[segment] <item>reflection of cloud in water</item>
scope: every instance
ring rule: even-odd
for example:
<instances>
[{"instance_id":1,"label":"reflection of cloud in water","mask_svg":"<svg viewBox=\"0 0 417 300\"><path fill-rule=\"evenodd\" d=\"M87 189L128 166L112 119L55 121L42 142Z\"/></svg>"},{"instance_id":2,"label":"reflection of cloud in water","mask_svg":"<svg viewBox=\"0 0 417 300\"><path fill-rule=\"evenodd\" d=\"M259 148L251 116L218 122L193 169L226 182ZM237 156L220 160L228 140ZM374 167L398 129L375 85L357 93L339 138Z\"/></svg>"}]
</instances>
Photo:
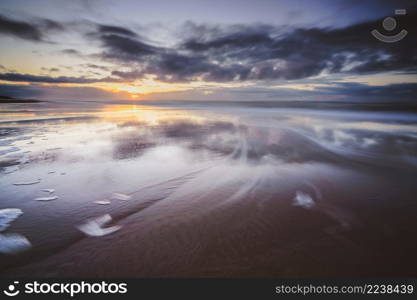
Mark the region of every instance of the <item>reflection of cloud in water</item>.
<instances>
[{"instance_id":1,"label":"reflection of cloud in water","mask_svg":"<svg viewBox=\"0 0 417 300\"><path fill-rule=\"evenodd\" d=\"M147 149L168 144L174 144L195 151L207 151L215 154L230 155L230 159L236 159L261 162L272 159L297 162L306 161L323 161L333 158L331 153L309 138L289 129L274 129L262 127L250 127L229 122L218 122L208 121L204 123L195 123L182 120L176 122L167 122L145 129L140 125L137 131L130 131L119 134L113 138L114 142L115 158L126 158L141 155Z\"/></svg>"},{"instance_id":2,"label":"reflection of cloud in water","mask_svg":"<svg viewBox=\"0 0 417 300\"><path fill-rule=\"evenodd\" d=\"M221 155L230 158L259 163L274 161L295 162L322 161L343 163L344 159L356 159L360 156L372 156L397 155L397 159L401 161L401 154L408 159L416 154L417 145L416 138L403 130L412 131L413 126L397 123L390 119L389 123L380 122L381 116L374 118L377 122L363 122L357 115L352 123L350 114L340 114L339 120L332 117L325 118L321 115L303 111L289 115L282 115L277 111L270 115L264 110L264 116L257 110L252 114L238 110L235 116L230 110L223 115L204 112L177 111L165 109L135 108L124 112L122 106L112 113L110 105L104 114L105 118L100 120L100 114L94 114L95 118L84 117L80 119L53 118L48 121L42 120L41 136L30 135L25 126L36 127L36 121L32 120L14 129L8 123L3 132L13 132L13 138L17 143L0 151L14 151L19 159L14 162L66 161L134 159L141 156L150 149L173 144L193 151L195 155ZM30 139L34 144L19 143L19 139ZM3 159L3 166L9 166L4 162L13 158L8 156ZM52 148L61 150L48 153L44 152ZM362 118L372 114L366 113ZM332 114L327 112L324 117ZM393 133L396 129L401 131ZM47 140L42 139L47 135ZM45 122L51 123L45 126Z\"/></svg>"}]
</instances>

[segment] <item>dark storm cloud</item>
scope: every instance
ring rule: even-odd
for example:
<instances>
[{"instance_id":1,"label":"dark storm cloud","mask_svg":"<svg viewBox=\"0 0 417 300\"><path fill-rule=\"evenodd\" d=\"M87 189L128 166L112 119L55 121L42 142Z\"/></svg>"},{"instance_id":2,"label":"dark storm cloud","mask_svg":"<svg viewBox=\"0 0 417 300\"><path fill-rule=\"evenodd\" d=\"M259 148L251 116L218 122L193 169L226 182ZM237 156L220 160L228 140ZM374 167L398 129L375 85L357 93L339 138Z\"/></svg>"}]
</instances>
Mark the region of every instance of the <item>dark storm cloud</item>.
<instances>
[{"instance_id":1,"label":"dark storm cloud","mask_svg":"<svg viewBox=\"0 0 417 300\"><path fill-rule=\"evenodd\" d=\"M274 32L268 27L255 30L249 30L245 29L218 36L208 28L206 34L200 30L198 36L190 38L181 47L193 53L198 53L221 62L239 61L244 63L249 75L238 78L243 79L299 79L317 75L324 70L332 73L344 71L354 73L370 73L386 71L398 71L415 73L417 69L416 33L417 21L417 14L413 13L401 18L401 25L409 31L409 35L402 41L395 44L386 44L375 39L370 35L370 31L375 28L380 29L381 20L354 25L339 29L314 28L293 30L283 35L274 36ZM232 70L238 75L242 75L242 68Z\"/></svg>"},{"instance_id":2,"label":"dark storm cloud","mask_svg":"<svg viewBox=\"0 0 417 300\"><path fill-rule=\"evenodd\" d=\"M157 54L162 49L152 45L147 42L143 38L133 31L131 29L119 26L110 25L96 24L96 31L86 33L88 38L92 38L100 41L100 43L104 51L100 55L103 59L108 59L131 63L132 61L136 62L146 57Z\"/></svg>"},{"instance_id":3,"label":"dark storm cloud","mask_svg":"<svg viewBox=\"0 0 417 300\"><path fill-rule=\"evenodd\" d=\"M47 83L71 83L82 84L99 82L108 81L116 81L116 79L110 78L94 78L74 77L70 77L62 76L56 77L42 76L26 74L14 73L2 73L0 76L0 80L18 82L24 82Z\"/></svg>"},{"instance_id":4,"label":"dark storm cloud","mask_svg":"<svg viewBox=\"0 0 417 300\"><path fill-rule=\"evenodd\" d=\"M146 74L156 75L158 79L166 81L190 81L198 79L221 82L233 81L282 79L289 80L307 78L324 72L361 74L394 71L405 73L417 73L417 13L411 11L405 16L398 17L399 26L408 30L409 34L404 40L393 44L381 43L370 34L371 29L377 29L386 34L381 25L382 19L362 23L340 28L277 28L272 26L259 24L251 25L216 26L198 25L188 22L181 40L176 47L168 48L154 46L129 30L124 28L103 31L100 27L96 36L101 43L104 50L101 55L105 59L116 60L130 65L132 70L125 72L118 71L113 74L125 79L141 78Z\"/></svg>"},{"instance_id":5,"label":"dark storm cloud","mask_svg":"<svg viewBox=\"0 0 417 300\"><path fill-rule=\"evenodd\" d=\"M37 41L42 41L42 34L39 29L31 24L25 22L17 21L12 20L0 15L0 33L17 37L30 40Z\"/></svg>"},{"instance_id":6,"label":"dark storm cloud","mask_svg":"<svg viewBox=\"0 0 417 300\"><path fill-rule=\"evenodd\" d=\"M47 19L38 19L33 21L32 23L24 21L10 19L10 18L0 15L0 34L7 35L23 39L37 42L41 42L46 41L46 33L50 31L59 31L65 29L62 25L54 21Z\"/></svg>"},{"instance_id":7,"label":"dark storm cloud","mask_svg":"<svg viewBox=\"0 0 417 300\"><path fill-rule=\"evenodd\" d=\"M183 48L197 52L223 48L231 49L248 48L258 45L262 45L273 46L274 40L271 36L275 29L274 27L266 25L246 26L241 25L239 26L235 25L225 30L221 30L217 27L203 26L205 25L196 26L188 21L187 25L191 27L193 37L183 43Z\"/></svg>"},{"instance_id":8,"label":"dark storm cloud","mask_svg":"<svg viewBox=\"0 0 417 300\"><path fill-rule=\"evenodd\" d=\"M117 26L105 25L99 25L98 27L98 31L103 34L108 34L106 33L113 34L118 34L132 37L136 37L138 35L129 29Z\"/></svg>"},{"instance_id":9,"label":"dark storm cloud","mask_svg":"<svg viewBox=\"0 0 417 300\"><path fill-rule=\"evenodd\" d=\"M158 48L136 39L122 35L118 34L104 34L99 36L105 50L102 55L103 57L112 59L116 59L128 62L131 61L138 61L143 59L144 57L158 54Z\"/></svg>"}]
</instances>

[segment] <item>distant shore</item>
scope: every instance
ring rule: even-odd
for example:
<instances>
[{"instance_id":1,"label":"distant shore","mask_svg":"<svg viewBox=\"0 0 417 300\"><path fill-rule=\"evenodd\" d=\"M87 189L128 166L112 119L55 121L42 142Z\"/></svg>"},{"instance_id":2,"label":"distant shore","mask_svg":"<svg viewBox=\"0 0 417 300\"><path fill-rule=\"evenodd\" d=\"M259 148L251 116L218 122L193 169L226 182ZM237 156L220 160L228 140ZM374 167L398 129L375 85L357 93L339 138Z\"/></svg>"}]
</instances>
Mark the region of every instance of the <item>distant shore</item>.
<instances>
[{"instance_id":1,"label":"distant shore","mask_svg":"<svg viewBox=\"0 0 417 300\"><path fill-rule=\"evenodd\" d=\"M11 97L4 96L0 96L0 104L3 103L33 103L44 102L40 100L30 99L19 99Z\"/></svg>"}]
</instances>

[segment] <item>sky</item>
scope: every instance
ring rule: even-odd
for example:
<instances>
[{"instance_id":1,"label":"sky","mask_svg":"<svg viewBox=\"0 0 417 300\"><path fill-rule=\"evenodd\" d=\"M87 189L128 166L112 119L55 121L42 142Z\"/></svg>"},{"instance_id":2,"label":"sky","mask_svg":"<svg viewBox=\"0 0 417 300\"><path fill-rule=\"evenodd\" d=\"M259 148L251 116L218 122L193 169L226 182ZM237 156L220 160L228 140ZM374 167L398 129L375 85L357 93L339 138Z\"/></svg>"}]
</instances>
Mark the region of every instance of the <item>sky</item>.
<instances>
[{"instance_id":1,"label":"sky","mask_svg":"<svg viewBox=\"0 0 417 300\"><path fill-rule=\"evenodd\" d=\"M417 101L417 8L415 0L321 0L228 0L182 0L170 1L162 0L120 1L98 0L1 0L0 5L0 95L21 98L60 100L145 100L276 101ZM387 36L395 35L404 29L408 32L404 39L395 43L385 43L376 39L370 32L375 29ZM382 21L387 17L395 18L397 25L393 30L384 29ZM395 9L406 9L406 15L395 15Z\"/></svg>"}]
</instances>

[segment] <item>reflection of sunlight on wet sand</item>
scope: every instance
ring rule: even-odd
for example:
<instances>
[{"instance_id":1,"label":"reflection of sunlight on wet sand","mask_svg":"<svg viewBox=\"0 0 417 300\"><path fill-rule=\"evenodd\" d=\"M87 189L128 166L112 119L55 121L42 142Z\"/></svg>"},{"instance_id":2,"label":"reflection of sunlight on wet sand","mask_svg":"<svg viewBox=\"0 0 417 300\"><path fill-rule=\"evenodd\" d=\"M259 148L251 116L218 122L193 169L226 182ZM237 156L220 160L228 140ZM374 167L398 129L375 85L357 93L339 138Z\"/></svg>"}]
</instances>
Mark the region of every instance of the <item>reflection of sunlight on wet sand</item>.
<instances>
[{"instance_id":1,"label":"reflection of sunlight on wet sand","mask_svg":"<svg viewBox=\"0 0 417 300\"><path fill-rule=\"evenodd\" d=\"M174 110L170 108L158 107L151 107L136 105L107 105L109 106L104 106L100 114L105 120L110 121L132 121L143 122L149 125L156 125L162 122L166 122L180 120L186 120L192 122L202 122L206 120L206 118L185 110Z\"/></svg>"}]
</instances>

